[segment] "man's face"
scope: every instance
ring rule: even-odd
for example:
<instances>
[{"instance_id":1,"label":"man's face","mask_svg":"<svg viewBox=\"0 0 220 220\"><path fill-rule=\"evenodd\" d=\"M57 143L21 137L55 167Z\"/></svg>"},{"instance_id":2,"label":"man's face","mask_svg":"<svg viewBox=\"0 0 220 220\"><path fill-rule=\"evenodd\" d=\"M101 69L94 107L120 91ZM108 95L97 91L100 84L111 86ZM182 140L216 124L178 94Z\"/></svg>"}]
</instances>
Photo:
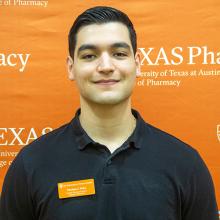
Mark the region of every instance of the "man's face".
<instances>
[{"instance_id":1,"label":"man's face","mask_svg":"<svg viewBox=\"0 0 220 220\"><path fill-rule=\"evenodd\" d=\"M74 55L74 61L68 56L67 62L69 77L71 80L75 80L79 90L81 98L89 102L100 104L117 104L129 98L132 92L135 82L136 74L139 73L140 62L139 55L134 56L128 30L124 24L117 22L112 22L104 24L94 24L82 27L77 34L77 40Z\"/></svg>"}]
</instances>

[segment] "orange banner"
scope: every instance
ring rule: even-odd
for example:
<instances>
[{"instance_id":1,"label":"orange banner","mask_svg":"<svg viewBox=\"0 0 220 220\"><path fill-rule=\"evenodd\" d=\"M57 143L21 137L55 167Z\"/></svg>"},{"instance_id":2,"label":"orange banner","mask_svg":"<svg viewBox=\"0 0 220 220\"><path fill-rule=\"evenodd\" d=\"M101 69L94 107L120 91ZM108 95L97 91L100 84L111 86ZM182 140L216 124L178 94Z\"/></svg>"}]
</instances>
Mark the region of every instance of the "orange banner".
<instances>
[{"instance_id":1,"label":"orange banner","mask_svg":"<svg viewBox=\"0 0 220 220\"><path fill-rule=\"evenodd\" d=\"M1 188L6 171L21 148L42 135L69 121L73 116L75 111L79 106L78 92L74 83L70 82L67 77L66 64L66 58L68 54L68 47L67 40L68 32L76 16L87 8L98 5L105 5L115 7L127 13L133 22L138 36L138 49L141 55L141 75L137 80L137 84L133 96L133 107L139 110L147 122L179 138L199 151L210 171L214 181L217 199L220 207L220 111L220 48L220 4L219 0L198 0L181 2L177 0L151 1L132 0L124 2L120 1L89 0L79 1L66 0L64 3L57 0L49 1L13 0L0 0L0 83L1 87L0 100L1 112L0 133L0 186Z\"/></svg>"}]
</instances>

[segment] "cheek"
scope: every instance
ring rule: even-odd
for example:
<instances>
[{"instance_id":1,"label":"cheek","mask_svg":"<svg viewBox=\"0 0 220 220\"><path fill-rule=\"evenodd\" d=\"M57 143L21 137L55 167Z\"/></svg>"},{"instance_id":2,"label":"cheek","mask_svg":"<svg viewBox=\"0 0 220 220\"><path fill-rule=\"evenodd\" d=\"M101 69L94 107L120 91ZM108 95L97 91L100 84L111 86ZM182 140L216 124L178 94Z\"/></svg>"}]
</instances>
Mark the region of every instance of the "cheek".
<instances>
[{"instance_id":1,"label":"cheek","mask_svg":"<svg viewBox=\"0 0 220 220\"><path fill-rule=\"evenodd\" d=\"M135 63L124 63L126 64L122 64L118 66L120 70L121 74L122 77L127 78L134 78L136 74L136 68Z\"/></svg>"},{"instance_id":2,"label":"cheek","mask_svg":"<svg viewBox=\"0 0 220 220\"><path fill-rule=\"evenodd\" d=\"M114 63L116 67L120 69L125 71L125 72L129 71L130 72L136 68L136 65L133 58L130 57L130 58L123 60L119 60L117 61L116 59L115 63Z\"/></svg>"},{"instance_id":3,"label":"cheek","mask_svg":"<svg viewBox=\"0 0 220 220\"><path fill-rule=\"evenodd\" d=\"M85 81L90 78L94 70L93 69L91 65L79 65L81 64L77 65L77 68L76 66L74 70L75 74L75 77L77 81Z\"/></svg>"}]
</instances>

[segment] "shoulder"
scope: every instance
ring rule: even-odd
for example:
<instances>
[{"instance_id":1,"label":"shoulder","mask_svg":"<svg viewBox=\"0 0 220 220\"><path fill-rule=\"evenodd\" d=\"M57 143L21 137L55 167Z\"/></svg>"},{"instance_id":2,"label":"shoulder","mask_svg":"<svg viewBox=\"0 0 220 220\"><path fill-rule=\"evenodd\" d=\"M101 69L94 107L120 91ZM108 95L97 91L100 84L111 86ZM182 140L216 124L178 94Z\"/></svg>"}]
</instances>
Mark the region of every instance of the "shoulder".
<instances>
[{"instance_id":1,"label":"shoulder","mask_svg":"<svg viewBox=\"0 0 220 220\"><path fill-rule=\"evenodd\" d=\"M137 142L141 145L141 149L143 147L147 154L148 153L153 153L153 155L157 155L161 157L161 158L174 159L179 159L183 160L187 158L196 159L194 158L198 157L198 153L196 149L173 135L154 126L145 121L141 116L136 110L133 110L133 113L138 120L138 122L136 132L136 138Z\"/></svg>"},{"instance_id":2,"label":"shoulder","mask_svg":"<svg viewBox=\"0 0 220 220\"><path fill-rule=\"evenodd\" d=\"M191 146L187 143L175 136L150 124L145 121L143 122L144 126L143 127L146 132L147 130L148 136L148 138L156 144L160 146L160 147L173 148L189 152L194 153L196 152L195 148Z\"/></svg>"},{"instance_id":3,"label":"shoulder","mask_svg":"<svg viewBox=\"0 0 220 220\"><path fill-rule=\"evenodd\" d=\"M146 139L146 145L142 147L145 148L144 153L146 155L150 155L149 158L150 161L153 161L154 166L168 173L176 179L181 182L187 185L189 182L191 185L193 179L198 182L199 178L202 182L206 179L211 179L209 171L204 161L197 150L193 147L181 140L174 136L151 125L145 122L145 125L144 125L147 136Z\"/></svg>"},{"instance_id":4,"label":"shoulder","mask_svg":"<svg viewBox=\"0 0 220 220\"><path fill-rule=\"evenodd\" d=\"M44 161L44 162L52 160L62 154L63 151L67 148L73 145L75 139L72 130L71 123L68 123L44 135L43 135L28 145L22 148L17 157L23 158L22 159L26 165L27 166L35 164L39 164L39 163Z\"/></svg>"},{"instance_id":5,"label":"shoulder","mask_svg":"<svg viewBox=\"0 0 220 220\"><path fill-rule=\"evenodd\" d=\"M181 140L173 135L166 132L146 122L144 122L144 126L143 126L145 133L145 141L146 145L145 148L147 152L153 152L153 155L157 155L160 159L162 162L163 160L166 162L171 163L175 162L177 164L181 164L185 166L185 167L189 167L201 160L201 158L197 150L193 147L187 143Z\"/></svg>"}]
</instances>

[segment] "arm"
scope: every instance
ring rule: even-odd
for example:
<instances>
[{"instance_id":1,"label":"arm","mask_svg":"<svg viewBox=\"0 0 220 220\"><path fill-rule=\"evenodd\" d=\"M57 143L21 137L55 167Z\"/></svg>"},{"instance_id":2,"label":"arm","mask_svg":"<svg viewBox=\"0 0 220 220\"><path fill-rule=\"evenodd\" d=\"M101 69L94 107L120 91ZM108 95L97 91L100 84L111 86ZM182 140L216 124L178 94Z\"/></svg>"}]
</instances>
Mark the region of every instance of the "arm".
<instances>
[{"instance_id":1,"label":"arm","mask_svg":"<svg viewBox=\"0 0 220 220\"><path fill-rule=\"evenodd\" d=\"M27 182L27 175L25 171L22 156L22 151L21 151L10 166L5 178L4 182L1 196L0 211L1 215L0 216L2 220L32 220L34 219L33 214L33 208L31 199L30 194L30 187Z\"/></svg>"},{"instance_id":2,"label":"arm","mask_svg":"<svg viewBox=\"0 0 220 220\"><path fill-rule=\"evenodd\" d=\"M218 210L216 201L214 188L211 176L205 164L199 155L200 154L196 154L196 158L194 163L194 167L192 167L192 174L187 186L186 195L183 204L183 220L218 220Z\"/></svg>"}]
</instances>

